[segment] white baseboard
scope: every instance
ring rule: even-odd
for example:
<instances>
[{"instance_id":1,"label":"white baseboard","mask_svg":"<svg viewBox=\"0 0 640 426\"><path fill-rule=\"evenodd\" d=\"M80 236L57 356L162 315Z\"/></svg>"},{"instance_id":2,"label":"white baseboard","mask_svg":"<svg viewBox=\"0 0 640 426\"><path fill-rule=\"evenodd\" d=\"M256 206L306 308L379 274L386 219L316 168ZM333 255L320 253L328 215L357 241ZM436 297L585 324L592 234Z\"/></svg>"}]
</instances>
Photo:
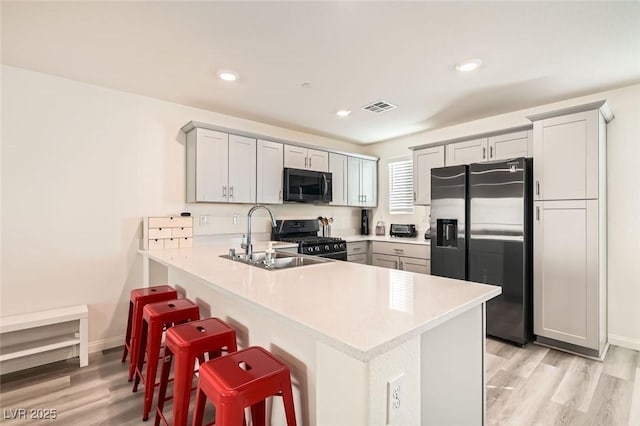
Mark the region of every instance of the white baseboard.
<instances>
[{"instance_id":1,"label":"white baseboard","mask_svg":"<svg viewBox=\"0 0 640 426\"><path fill-rule=\"evenodd\" d=\"M640 351L640 340L632 339L625 337L609 334L608 337L609 343L612 345L618 346L634 350Z\"/></svg>"},{"instance_id":2,"label":"white baseboard","mask_svg":"<svg viewBox=\"0 0 640 426\"><path fill-rule=\"evenodd\" d=\"M106 339L99 340L91 342L89 342L88 348L88 352L91 353L97 352L108 349L124 345L124 339L125 339L124 335L120 335L122 336L117 336Z\"/></svg>"}]
</instances>

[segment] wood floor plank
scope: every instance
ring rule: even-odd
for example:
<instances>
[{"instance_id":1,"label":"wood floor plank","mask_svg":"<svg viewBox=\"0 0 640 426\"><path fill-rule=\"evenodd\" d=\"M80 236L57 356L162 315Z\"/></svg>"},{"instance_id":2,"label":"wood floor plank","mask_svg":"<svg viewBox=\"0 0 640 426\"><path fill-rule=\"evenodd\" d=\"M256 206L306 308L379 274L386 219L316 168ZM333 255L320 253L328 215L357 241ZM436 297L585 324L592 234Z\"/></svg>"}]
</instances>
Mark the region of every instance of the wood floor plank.
<instances>
[{"instance_id":1,"label":"wood floor plank","mask_svg":"<svg viewBox=\"0 0 640 426\"><path fill-rule=\"evenodd\" d=\"M634 385L633 393L630 410L629 421L629 425L640 425L640 365L636 370Z\"/></svg>"},{"instance_id":2,"label":"wood floor plank","mask_svg":"<svg viewBox=\"0 0 640 426\"><path fill-rule=\"evenodd\" d=\"M604 361L604 368L603 373L611 376L616 377L632 382L634 382L636 369L638 365L638 351L633 350L616 346L611 346Z\"/></svg>"},{"instance_id":3,"label":"wood floor plank","mask_svg":"<svg viewBox=\"0 0 640 426\"><path fill-rule=\"evenodd\" d=\"M560 382L565 372L561 369L542 363L538 363L537 367L531 373L527 381L514 392L505 402L498 412L492 411L488 411L488 424L505 425L527 425L538 415L538 411L548 404L551 397L557 386Z\"/></svg>"},{"instance_id":4,"label":"wood floor plank","mask_svg":"<svg viewBox=\"0 0 640 426\"><path fill-rule=\"evenodd\" d=\"M575 357L574 355L554 349L550 349L542 360L541 362L566 370L568 370Z\"/></svg>"},{"instance_id":5,"label":"wood floor plank","mask_svg":"<svg viewBox=\"0 0 640 426\"><path fill-rule=\"evenodd\" d=\"M506 364L507 360L501 357L494 355L490 353L485 353L485 378L486 382L490 381L497 372Z\"/></svg>"},{"instance_id":6,"label":"wood floor plank","mask_svg":"<svg viewBox=\"0 0 640 426\"><path fill-rule=\"evenodd\" d=\"M549 348L531 344L526 347L519 350L516 354L512 356L510 360L505 367L506 370L525 378L528 378L541 362L549 351Z\"/></svg>"},{"instance_id":7,"label":"wood floor plank","mask_svg":"<svg viewBox=\"0 0 640 426\"><path fill-rule=\"evenodd\" d=\"M587 420L585 414L565 405L557 403L553 401L549 401L546 405L543 405L536 415L528 424L533 425L551 425L556 426L567 425L571 426L576 425L584 425Z\"/></svg>"},{"instance_id":8,"label":"wood floor plank","mask_svg":"<svg viewBox=\"0 0 640 426\"><path fill-rule=\"evenodd\" d=\"M503 370L498 370L491 380L487 382L486 398L487 400L487 410L493 411L495 407L499 408L499 406L509 399L523 384L526 380L514 374L512 374Z\"/></svg>"},{"instance_id":9,"label":"wood floor plank","mask_svg":"<svg viewBox=\"0 0 640 426\"><path fill-rule=\"evenodd\" d=\"M601 375L589 409L587 415L588 420L587 424L596 426L609 425L627 425L629 420L633 383L623 379L605 374L604 371Z\"/></svg>"},{"instance_id":10,"label":"wood floor plank","mask_svg":"<svg viewBox=\"0 0 640 426\"><path fill-rule=\"evenodd\" d=\"M587 412L600 378L604 365L600 362L578 357L574 357L567 371L552 398L553 401L575 409L584 413Z\"/></svg>"},{"instance_id":11,"label":"wood floor plank","mask_svg":"<svg viewBox=\"0 0 640 426\"><path fill-rule=\"evenodd\" d=\"M512 358L516 354L519 352L520 348L517 347L511 344L494 339L488 338L486 341L486 352L500 357L508 360Z\"/></svg>"}]
</instances>

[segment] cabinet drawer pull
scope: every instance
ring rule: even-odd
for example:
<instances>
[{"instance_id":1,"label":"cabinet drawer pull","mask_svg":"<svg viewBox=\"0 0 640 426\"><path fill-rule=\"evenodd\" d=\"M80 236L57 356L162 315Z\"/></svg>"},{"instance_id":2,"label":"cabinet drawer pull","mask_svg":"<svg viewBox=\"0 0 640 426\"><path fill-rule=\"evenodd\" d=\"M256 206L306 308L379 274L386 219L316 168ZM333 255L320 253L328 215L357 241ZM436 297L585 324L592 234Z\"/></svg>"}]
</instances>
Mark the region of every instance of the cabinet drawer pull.
<instances>
[{"instance_id":1,"label":"cabinet drawer pull","mask_svg":"<svg viewBox=\"0 0 640 426\"><path fill-rule=\"evenodd\" d=\"M359 247L354 247L353 250L355 251L359 251L362 249Z\"/></svg>"},{"instance_id":2,"label":"cabinet drawer pull","mask_svg":"<svg viewBox=\"0 0 640 426\"><path fill-rule=\"evenodd\" d=\"M493 158L493 147L492 145L489 149L489 154L490 158Z\"/></svg>"},{"instance_id":3,"label":"cabinet drawer pull","mask_svg":"<svg viewBox=\"0 0 640 426\"><path fill-rule=\"evenodd\" d=\"M403 253L403 249L400 249L394 248L394 251L397 253Z\"/></svg>"}]
</instances>

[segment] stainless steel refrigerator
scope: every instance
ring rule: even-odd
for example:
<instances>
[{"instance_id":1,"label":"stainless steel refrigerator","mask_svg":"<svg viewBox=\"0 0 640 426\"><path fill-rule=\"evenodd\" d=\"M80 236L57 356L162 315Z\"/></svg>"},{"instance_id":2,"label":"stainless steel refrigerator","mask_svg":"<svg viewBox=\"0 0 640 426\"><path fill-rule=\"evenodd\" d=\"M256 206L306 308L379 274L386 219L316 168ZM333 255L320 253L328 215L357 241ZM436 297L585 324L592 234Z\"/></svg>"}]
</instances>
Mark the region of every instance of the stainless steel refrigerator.
<instances>
[{"instance_id":1,"label":"stainless steel refrigerator","mask_svg":"<svg viewBox=\"0 0 640 426\"><path fill-rule=\"evenodd\" d=\"M502 286L502 294L487 303L486 320L487 334L522 345L526 344L532 336L532 159L518 158L512 160L432 169L431 232L431 274Z\"/></svg>"}]
</instances>

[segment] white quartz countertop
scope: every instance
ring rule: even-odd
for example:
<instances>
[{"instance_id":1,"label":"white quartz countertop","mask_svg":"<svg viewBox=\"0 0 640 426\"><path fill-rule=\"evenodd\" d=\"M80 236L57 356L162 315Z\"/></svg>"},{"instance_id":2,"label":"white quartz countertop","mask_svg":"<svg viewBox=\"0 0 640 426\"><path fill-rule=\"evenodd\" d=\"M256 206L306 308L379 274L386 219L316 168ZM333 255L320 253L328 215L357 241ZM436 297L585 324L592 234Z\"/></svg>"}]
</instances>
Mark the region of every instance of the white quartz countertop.
<instances>
[{"instance_id":1,"label":"white quartz countertop","mask_svg":"<svg viewBox=\"0 0 640 426\"><path fill-rule=\"evenodd\" d=\"M271 271L218 257L228 253L229 246L217 246L139 251L142 255L169 267L176 268L204 281L211 287L244 300L255 307L277 317L293 326L302 328L328 344L359 359L368 360L500 294L500 287L346 262L335 261L281 270Z\"/></svg>"},{"instance_id":2,"label":"white quartz countertop","mask_svg":"<svg viewBox=\"0 0 640 426\"><path fill-rule=\"evenodd\" d=\"M430 240L425 240L423 235L419 235L415 238L399 237L382 236L368 235L351 235L342 237L346 242L366 241L377 241L399 243L403 243L423 245L430 245Z\"/></svg>"}]
</instances>

